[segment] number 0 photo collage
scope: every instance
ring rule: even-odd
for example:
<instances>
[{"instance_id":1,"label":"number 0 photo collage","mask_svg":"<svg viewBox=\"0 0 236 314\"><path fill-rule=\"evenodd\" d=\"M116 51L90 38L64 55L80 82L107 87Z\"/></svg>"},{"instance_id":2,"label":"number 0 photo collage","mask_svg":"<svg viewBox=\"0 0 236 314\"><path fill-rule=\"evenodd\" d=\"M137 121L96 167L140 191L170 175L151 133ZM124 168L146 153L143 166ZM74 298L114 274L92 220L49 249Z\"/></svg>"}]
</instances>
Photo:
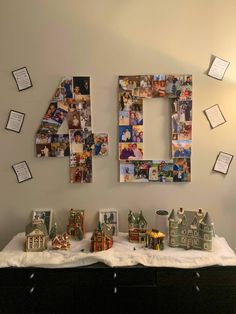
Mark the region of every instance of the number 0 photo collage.
<instances>
[{"instance_id":1,"label":"number 0 photo collage","mask_svg":"<svg viewBox=\"0 0 236 314\"><path fill-rule=\"evenodd\" d=\"M191 157L192 135L192 75L166 75L158 74L153 75L119 76L119 111L118 118L119 128L118 132L119 148L120 172L120 182L187 182L191 181ZM165 97L169 98L172 125L170 133L171 134L172 148L171 155L169 160L145 160L143 145L145 137L143 128L145 120L143 113L143 103L144 99L152 98Z\"/></svg>"}]
</instances>

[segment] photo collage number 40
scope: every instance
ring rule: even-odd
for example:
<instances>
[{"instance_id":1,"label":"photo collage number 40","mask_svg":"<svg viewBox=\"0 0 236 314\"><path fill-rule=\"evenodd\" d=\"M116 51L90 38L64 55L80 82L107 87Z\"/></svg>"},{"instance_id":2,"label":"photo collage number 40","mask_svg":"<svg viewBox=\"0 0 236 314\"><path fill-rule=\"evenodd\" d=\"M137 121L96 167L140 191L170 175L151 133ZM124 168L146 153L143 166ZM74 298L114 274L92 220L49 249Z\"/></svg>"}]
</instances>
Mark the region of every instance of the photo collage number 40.
<instances>
[{"instance_id":1,"label":"photo collage number 40","mask_svg":"<svg viewBox=\"0 0 236 314\"><path fill-rule=\"evenodd\" d=\"M70 183L88 183L92 182L92 148L94 148L94 155L98 155L106 156L108 151L108 135L104 133L94 134L92 132L91 105L90 98L90 77L79 77L65 77L59 85L54 96L51 101L47 111L44 116L36 136L36 149L37 157L61 157L68 156L70 160ZM69 132L68 134L59 134L59 129L67 116Z\"/></svg>"},{"instance_id":2,"label":"photo collage number 40","mask_svg":"<svg viewBox=\"0 0 236 314\"><path fill-rule=\"evenodd\" d=\"M191 181L191 155L192 133L192 75L140 75L136 76L119 76L119 130L118 134L119 140L120 182L152 182L156 181L163 182L187 182ZM154 98L158 97L168 97L171 107L171 113L172 131L171 129L172 152L169 160L145 160L143 147L144 135L143 127L145 120L143 116L143 99Z\"/></svg>"}]
</instances>

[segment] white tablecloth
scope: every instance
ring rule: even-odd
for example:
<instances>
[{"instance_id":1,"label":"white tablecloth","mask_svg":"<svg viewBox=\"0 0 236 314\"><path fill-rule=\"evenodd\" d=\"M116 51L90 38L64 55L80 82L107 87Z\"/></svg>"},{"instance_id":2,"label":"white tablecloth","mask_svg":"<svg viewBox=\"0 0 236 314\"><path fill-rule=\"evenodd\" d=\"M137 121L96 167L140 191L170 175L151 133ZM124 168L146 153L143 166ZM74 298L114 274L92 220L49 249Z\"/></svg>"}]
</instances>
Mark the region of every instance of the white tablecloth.
<instances>
[{"instance_id":1,"label":"white tablecloth","mask_svg":"<svg viewBox=\"0 0 236 314\"><path fill-rule=\"evenodd\" d=\"M74 267L89 265L100 262L112 267L119 266L130 266L140 264L147 266L164 267L189 268L194 268L217 265L225 266L236 265L236 256L224 238L216 236L213 240L213 251L209 252L194 250L186 250L179 248L171 248L166 245L164 251L158 251L145 248L143 245L128 242L126 233L121 233L116 237L113 238L114 242L112 248L105 251L93 253L89 253L91 233L87 233L85 237L82 241L71 241L71 248L67 251L59 251L51 250L50 243L47 250L43 252L24 252L24 247L25 237L24 233L18 233L0 253L0 267L8 267L12 266L19 267L38 267L51 268Z\"/></svg>"}]
</instances>

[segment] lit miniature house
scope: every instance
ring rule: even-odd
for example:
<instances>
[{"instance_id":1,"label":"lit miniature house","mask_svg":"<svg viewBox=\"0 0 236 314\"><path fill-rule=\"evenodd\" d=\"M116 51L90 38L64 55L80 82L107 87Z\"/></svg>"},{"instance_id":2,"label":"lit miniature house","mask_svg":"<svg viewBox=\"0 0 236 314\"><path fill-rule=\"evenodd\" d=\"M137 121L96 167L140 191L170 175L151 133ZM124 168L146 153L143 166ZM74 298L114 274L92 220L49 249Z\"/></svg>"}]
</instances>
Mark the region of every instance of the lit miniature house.
<instances>
[{"instance_id":1,"label":"lit miniature house","mask_svg":"<svg viewBox=\"0 0 236 314\"><path fill-rule=\"evenodd\" d=\"M28 252L38 252L43 251L47 249L47 240L48 234L46 226L44 223L32 223L32 222L26 226L25 235L26 235L25 250Z\"/></svg>"},{"instance_id":2,"label":"lit miniature house","mask_svg":"<svg viewBox=\"0 0 236 314\"><path fill-rule=\"evenodd\" d=\"M77 210L71 209L70 211L69 218L69 222L67 226L67 232L71 238L78 240L82 240L84 236L85 231L84 224L84 210Z\"/></svg>"},{"instance_id":3,"label":"lit miniature house","mask_svg":"<svg viewBox=\"0 0 236 314\"><path fill-rule=\"evenodd\" d=\"M66 250L70 248L70 246L69 235L66 233L62 234L64 235L56 235L52 240L52 249L59 250L59 249L64 250Z\"/></svg>"},{"instance_id":4,"label":"lit miniature house","mask_svg":"<svg viewBox=\"0 0 236 314\"><path fill-rule=\"evenodd\" d=\"M163 243L165 236L162 232L158 231L159 230L151 229L153 230L148 230L146 233L146 247L152 249L159 250L163 250L164 248L164 243Z\"/></svg>"},{"instance_id":5,"label":"lit miniature house","mask_svg":"<svg viewBox=\"0 0 236 314\"><path fill-rule=\"evenodd\" d=\"M104 223L101 224L99 221L98 226L93 233L93 234L91 238L91 246L90 251L92 252L96 252L106 250L112 247L113 243L112 230L109 226Z\"/></svg>"},{"instance_id":6,"label":"lit miniature house","mask_svg":"<svg viewBox=\"0 0 236 314\"><path fill-rule=\"evenodd\" d=\"M208 213L203 213L202 209L199 209L197 212L184 210L185 209L181 208L177 212L173 209L169 217L169 246L174 247L179 247L187 249L196 249L210 251L212 250L213 224Z\"/></svg>"},{"instance_id":7,"label":"lit miniature house","mask_svg":"<svg viewBox=\"0 0 236 314\"><path fill-rule=\"evenodd\" d=\"M146 237L147 223L141 211L138 213L134 213L130 210L129 214L128 215L128 239L130 242L141 243L146 243Z\"/></svg>"}]
</instances>

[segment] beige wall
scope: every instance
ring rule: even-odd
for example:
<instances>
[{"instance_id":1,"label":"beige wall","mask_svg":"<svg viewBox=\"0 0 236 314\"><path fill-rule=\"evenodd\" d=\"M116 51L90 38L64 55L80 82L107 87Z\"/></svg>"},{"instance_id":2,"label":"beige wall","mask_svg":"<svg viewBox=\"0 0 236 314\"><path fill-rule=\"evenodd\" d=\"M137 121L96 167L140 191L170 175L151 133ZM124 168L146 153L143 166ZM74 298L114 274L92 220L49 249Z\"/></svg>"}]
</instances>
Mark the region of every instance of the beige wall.
<instances>
[{"instance_id":1,"label":"beige wall","mask_svg":"<svg viewBox=\"0 0 236 314\"><path fill-rule=\"evenodd\" d=\"M168 210L181 206L191 209L201 207L209 211L215 223L216 233L225 237L232 247L236 249L235 225L236 215L235 200L236 159L232 163L230 171L227 176L211 172L217 153L221 150L236 155L235 139L236 124L236 1L202 0L148 0L144 1L134 0L66 0L20 0L1 1L0 20L0 36L1 40L0 59L1 112L0 129L1 159L0 164L1 184L0 211L0 247L4 246L16 233L23 231L32 208L54 208L60 229L64 229L67 218L67 211L70 207L86 209L86 230L92 230L96 222L98 209L112 207L119 209L121 231L127 230L127 209L142 209L151 226L154 220L154 209L163 208ZM152 74L154 73L192 73L194 82L194 114L192 172L192 182L185 184L118 184L117 141L117 75L122 74ZM68 159L36 159L34 147L35 133L58 83L65 74L90 75L92 80L93 131L108 131L111 140L109 157L94 160L94 184L73 185L69 184ZM208 66L211 54L221 57L232 62L223 82L212 79L204 74ZM12 70L26 65L30 71L34 85L32 89L19 93L11 74ZM203 113L204 109L216 103L219 104L228 122L212 131ZM21 134L4 130L10 108L27 113ZM33 180L18 184L11 168L11 164L27 159L33 174ZM163 137L163 142L169 141Z\"/></svg>"}]
</instances>

